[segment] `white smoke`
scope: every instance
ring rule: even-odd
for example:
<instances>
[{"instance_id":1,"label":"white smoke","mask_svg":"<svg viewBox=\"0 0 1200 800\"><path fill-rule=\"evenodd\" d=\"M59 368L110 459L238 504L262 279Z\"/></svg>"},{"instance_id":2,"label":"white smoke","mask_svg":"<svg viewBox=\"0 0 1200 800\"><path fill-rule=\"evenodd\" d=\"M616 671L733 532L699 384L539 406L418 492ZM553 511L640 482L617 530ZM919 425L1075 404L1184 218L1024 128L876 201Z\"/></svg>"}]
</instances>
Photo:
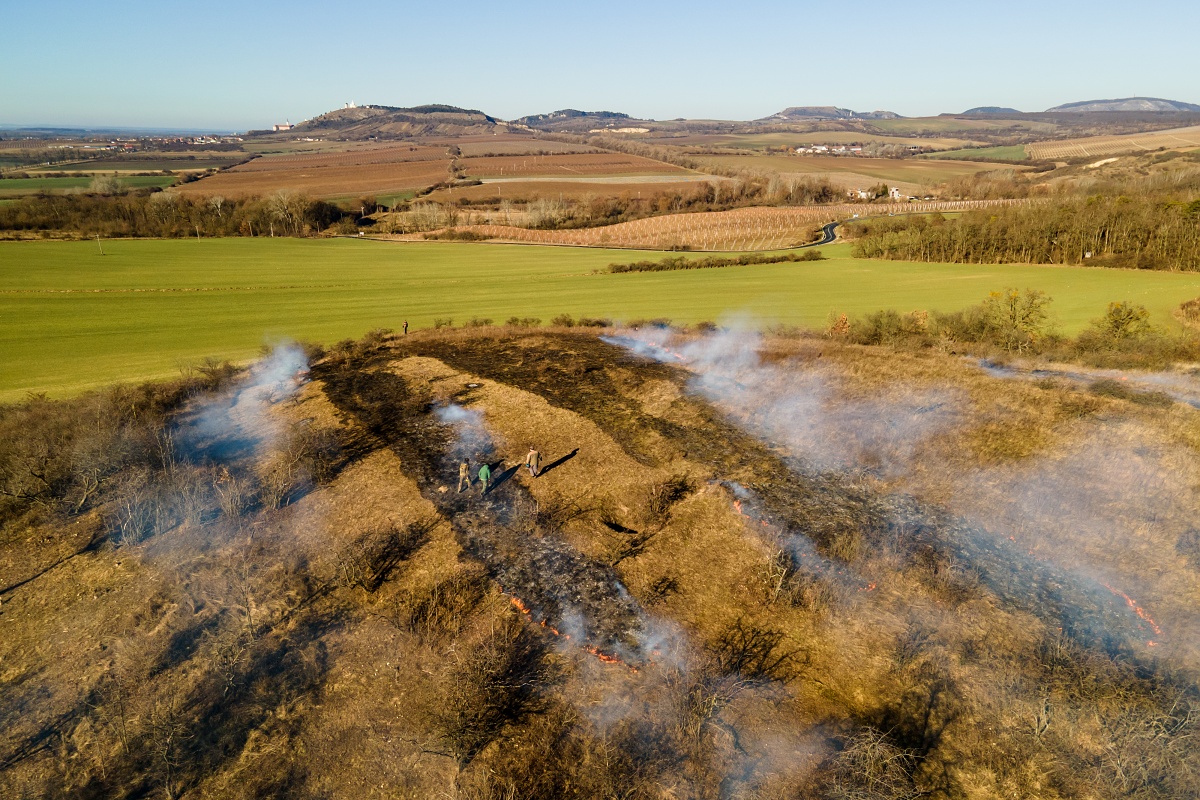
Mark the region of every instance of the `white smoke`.
<instances>
[{"instance_id":1,"label":"white smoke","mask_svg":"<svg viewBox=\"0 0 1200 800\"><path fill-rule=\"evenodd\" d=\"M866 396L852 394L832 371L816 365L797 362L765 363L760 356L762 337L753 330L738 327L687 340L662 330L638 331L604 340L659 361L684 365L694 374L690 387L756 435L803 459L808 467L819 470L864 469L886 479L904 476L921 449L941 432L952 427L962 398L950 388L889 390L888 395Z\"/></svg>"},{"instance_id":2,"label":"white smoke","mask_svg":"<svg viewBox=\"0 0 1200 800\"><path fill-rule=\"evenodd\" d=\"M247 373L228 390L201 403L186 419L180 431L180 437L185 446L201 446L216 455L240 453L260 454L272 447L284 432L284 423L271 412L271 407L294 397L306 379L308 370L307 359L302 349L294 343L277 347L265 358L252 365Z\"/></svg>"},{"instance_id":3,"label":"white smoke","mask_svg":"<svg viewBox=\"0 0 1200 800\"><path fill-rule=\"evenodd\" d=\"M486 427L483 414L480 410L468 408L453 403L435 409L435 417L443 424L451 426L455 432L455 440L451 449L451 457L455 460L467 459L474 460L487 460L493 451L493 441Z\"/></svg>"}]
</instances>

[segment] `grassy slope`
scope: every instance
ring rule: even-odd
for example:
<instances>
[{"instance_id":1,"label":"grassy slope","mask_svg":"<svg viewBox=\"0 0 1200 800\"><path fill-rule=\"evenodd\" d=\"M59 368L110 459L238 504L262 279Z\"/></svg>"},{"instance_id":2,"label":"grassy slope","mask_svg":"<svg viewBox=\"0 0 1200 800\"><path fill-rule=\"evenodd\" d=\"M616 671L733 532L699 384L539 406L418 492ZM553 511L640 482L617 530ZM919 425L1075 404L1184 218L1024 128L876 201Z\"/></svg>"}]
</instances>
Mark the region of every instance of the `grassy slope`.
<instances>
[{"instance_id":1,"label":"grassy slope","mask_svg":"<svg viewBox=\"0 0 1200 800\"><path fill-rule=\"evenodd\" d=\"M435 318L536 316L546 321L560 312L625 319L665 317L684 323L744 314L762 321L821 327L831 310L860 314L883 308L952 310L980 301L989 291L1009 286L1047 290L1063 331L1079 331L1112 300L1130 299L1148 306L1159 324L1174 324L1169 314L1180 302L1200 295L1200 275L1028 266L967 266L850 259L846 244L823 248L830 259L822 262L621 275L590 275L608 264L640 259L644 254L627 251L453 243L384 243L346 240L214 239L106 242L103 259L92 242L33 242L0 244L0 401L14 400L30 390L63 393L113 381L165 375L209 355L238 359L253 356L262 343L290 337L330 342L378 327L398 328L405 317L414 328L430 326Z\"/></svg>"},{"instance_id":2,"label":"grassy slope","mask_svg":"<svg viewBox=\"0 0 1200 800\"><path fill-rule=\"evenodd\" d=\"M93 181L93 177L38 178L13 178L0 180L0 196L12 197L37 193L41 191L58 192L75 189L88 189ZM177 180L174 176L128 176L119 178L129 188L165 187L171 185Z\"/></svg>"},{"instance_id":3,"label":"grassy slope","mask_svg":"<svg viewBox=\"0 0 1200 800\"><path fill-rule=\"evenodd\" d=\"M925 156L924 158L946 160L969 160L981 158L1015 161L1023 161L1028 159L1028 155L1024 145L1014 145L938 152Z\"/></svg>"}]
</instances>

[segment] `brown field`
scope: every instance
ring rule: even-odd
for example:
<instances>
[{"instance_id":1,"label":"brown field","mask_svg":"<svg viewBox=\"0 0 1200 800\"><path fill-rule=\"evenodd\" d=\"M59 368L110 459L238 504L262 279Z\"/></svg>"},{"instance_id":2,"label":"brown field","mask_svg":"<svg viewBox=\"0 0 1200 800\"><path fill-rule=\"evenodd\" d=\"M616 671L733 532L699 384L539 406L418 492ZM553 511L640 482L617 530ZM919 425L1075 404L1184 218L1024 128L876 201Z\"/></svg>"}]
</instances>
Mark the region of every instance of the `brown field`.
<instances>
[{"instance_id":1,"label":"brown field","mask_svg":"<svg viewBox=\"0 0 1200 800\"><path fill-rule=\"evenodd\" d=\"M1200 148L1200 125L1152 132L1122 135L1079 138L1028 144L1027 149L1032 159L1083 158L1129 152L1160 150L1186 150Z\"/></svg>"},{"instance_id":2,"label":"brown field","mask_svg":"<svg viewBox=\"0 0 1200 800\"><path fill-rule=\"evenodd\" d=\"M523 202L544 198L557 198L565 200L580 200L627 195L634 197L673 192L692 184L706 182L719 182L725 179L713 176L682 173L677 176L628 176L559 178L553 177L518 179L514 180L502 179L486 180L480 185L438 190L428 195L427 200L434 202L453 202L465 197L472 201L487 199L497 201Z\"/></svg>"},{"instance_id":3,"label":"brown field","mask_svg":"<svg viewBox=\"0 0 1200 800\"><path fill-rule=\"evenodd\" d=\"M419 189L446 179L449 159L405 161L374 164L356 164L340 166L279 166L275 169L237 167L180 187L180 193L187 195L222 195L228 197L264 195L283 190L297 191L317 197L333 197L357 194L366 195Z\"/></svg>"},{"instance_id":4,"label":"brown field","mask_svg":"<svg viewBox=\"0 0 1200 800\"><path fill-rule=\"evenodd\" d=\"M660 145L762 149L769 147L796 147L807 144L861 144L872 143L883 144L916 145L941 149L956 149L983 144L978 140L956 137L915 137L874 134L853 130L815 130L802 132L779 132L744 134L693 134L674 137L655 137L644 139L648 143Z\"/></svg>"},{"instance_id":5,"label":"brown field","mask_svg":"<svg viewBox=\"0 0 1200 800\"><path fill-rule=\"evenodd\" d=\"M458 230L474 232L499 241L565 245L667 250L684 248L697 251L751 251L781 249L809 243L817 238L817 228L826 223L858 214L873 215L900 213L955 212L990 204L994 201L937 201L929 202L861 205L857 204L798 207L752 207L720 212L675 214L648 218L603 227L569 230L540 230L498 225L475 225L459 226ZM420 234L412 234L402 238L420 239Z\"/></svg>"},{"instance_id":6,"label":"brown field","mask_svg":"<svg viewBox=\"0 0 1200 800\"><path fill-rule=\"evenodd\" d=\"M795 177L821 177L847 189L854 188L863 189L882 181L900 188L910 194L919 194L922 188L942 183L955 178L998 169L1012 169L1012 165L959 161L953 162L910 159L890 159L826 156L757 155L745 156L723 155L719 156L695 156L696 160L714 167Z\"/></svg>"},{"instance_id":7,"label":"brown field","mask_svg":"<svg viewBox=\"0 0 1200 800\"><path fill-rule=\"evenodd\" d=\"M469 178L606 176L625 175L689 175L688 170L637 156L597 151L593 148L550 142L479 137L463 141L453 140L398 144L394 143L267 155L183 187L183 193L195 195L219 194L230 197L267 194L284 189L327 198L369 194L381 195L421 189L447 180L451 160L447 149L453 145L461 148L465 156L457 160ZM537 154L542 150L559 151L549 155Z\"/></svg>"}]
</instances>

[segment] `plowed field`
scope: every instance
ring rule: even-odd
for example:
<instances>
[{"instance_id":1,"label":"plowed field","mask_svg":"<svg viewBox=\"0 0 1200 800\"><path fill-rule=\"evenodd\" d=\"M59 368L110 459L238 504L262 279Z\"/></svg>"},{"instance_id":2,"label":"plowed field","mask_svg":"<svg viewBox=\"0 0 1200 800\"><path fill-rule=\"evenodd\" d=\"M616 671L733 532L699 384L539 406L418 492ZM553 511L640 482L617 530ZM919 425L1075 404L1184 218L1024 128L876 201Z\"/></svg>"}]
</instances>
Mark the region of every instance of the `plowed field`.
<instances>
[{"instance_id":1,"label":"plowed field","mask_svg":"<svg viewBox=\"0 0 1200 800\"><path fill-rule=\"evenodd\" d=\"M387 194L421 189L447 180L451 159L443 145L392 145L338 152L317 152L266 156L187 185L181 190L188 194L219 194L229 197L269 194L281 190L299 191L318 197L333 197L362 194ZM681 168L631 155L600 152L579 153L484 155L456 159L468 178L608 176L647 175L679 176L693 174ZM472 148L485 153L505 152L505 142L470 142Z\"/></svg>"}]
</instances>

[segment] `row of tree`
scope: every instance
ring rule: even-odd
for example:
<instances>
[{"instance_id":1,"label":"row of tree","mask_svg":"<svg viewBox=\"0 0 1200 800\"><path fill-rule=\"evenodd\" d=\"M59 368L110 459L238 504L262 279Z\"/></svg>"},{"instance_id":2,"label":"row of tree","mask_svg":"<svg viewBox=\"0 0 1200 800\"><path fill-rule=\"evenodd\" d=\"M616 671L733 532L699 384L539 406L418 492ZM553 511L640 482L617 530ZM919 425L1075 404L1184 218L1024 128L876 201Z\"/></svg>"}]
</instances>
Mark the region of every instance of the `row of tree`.
<instances>
[{"instance_id":1,"label":"row of tree","mask_svg":"<svg viewBox=\"0 0 1200 800\"><path fill-rule=\"evenodd\" d=\"M0 207L0 232L33 232L66 231L87 236L123 237L252 236L302 236L320 232L353 215L330 203L292 192L279 192L264 198L227 199L220 196L194 197L168 192L121 194L96 192L87 194L34 196Z\"/></svg>"},{"instance_id":2,"label":"row of tree","mask_svg":"<svg viewBox=\"0 0 1200 800\"><path fill-rule=\"evenodd\" d=\"M878 218L848 223L846 233L855 240L853 253L859 257L958 263L1018 263L1073 264L1150 269L1200 271L1200 199L1191 199L1184 193L1170 194L1063 196L1032 203L972 211L952 219L940 215ZM1190 198L1200 197L1200 185Z\"/></svg>"}]
</instances>

